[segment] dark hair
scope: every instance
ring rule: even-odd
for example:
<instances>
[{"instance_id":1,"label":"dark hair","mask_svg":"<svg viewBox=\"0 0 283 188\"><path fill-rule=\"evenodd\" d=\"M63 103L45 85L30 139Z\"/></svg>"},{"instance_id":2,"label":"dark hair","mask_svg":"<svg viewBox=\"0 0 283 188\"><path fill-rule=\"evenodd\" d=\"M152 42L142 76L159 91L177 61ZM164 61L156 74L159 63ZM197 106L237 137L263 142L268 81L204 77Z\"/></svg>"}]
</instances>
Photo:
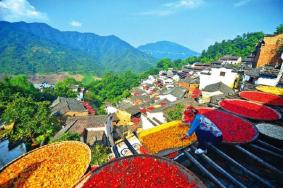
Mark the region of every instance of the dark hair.
<instances>
[{"instance_id":1,"label":"dark hair","mask_svg":"<svg viewBox=\"0 0 283 188\"><path fill-rule=\"evenodd\" d=\"M195 115L199 113L200 112L196 109L193 110L193 111Z\"/></svg>"}]
</instances>

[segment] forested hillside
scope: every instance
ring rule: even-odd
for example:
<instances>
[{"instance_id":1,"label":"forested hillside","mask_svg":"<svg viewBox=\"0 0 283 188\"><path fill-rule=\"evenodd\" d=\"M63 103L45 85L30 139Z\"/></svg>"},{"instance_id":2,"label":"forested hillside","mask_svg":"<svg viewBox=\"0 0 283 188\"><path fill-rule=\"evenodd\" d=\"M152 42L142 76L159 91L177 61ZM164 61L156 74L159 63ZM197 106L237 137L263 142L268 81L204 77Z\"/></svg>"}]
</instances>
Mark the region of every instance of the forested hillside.
<instances>
[{"instance_id":1,"label":"forested hillside","mask_svg":"<svg viewBox=\"0 0 283 188\"><path fill-rule=\"evenodd\" d=\"M200 57L202 61L207 62L216 60L225 55L230 55L239 56L243 58L246 57L252 53L255 49L255 48L259 41L263 39L264 35L264 33L260 32L256 32L252 33L245 33L241 36L237 36L237 37L231 40L224 40L221 42L216 42L212 45L209 46L208 49L203 51Z\"/></svg>"},{"instance_id":2,"label":"forested hillside","mask_svg":"<svg viewBox=\"0 0 283 188\"><path fill-rule=\"evenodd\" d=\"M129 70L136 72L144 71L155 65L155 59L148 55L136 49L129 44L115 36L101 36L91 33L67 32L60 31L42 23L30 23L20 22L12 23L1 21L0 26L0 72L12 74L17 73L46 73L66 71L70 72L81 73L89 72L99 74L111 71L117 72Z\"/></svg>"}]
</instances>

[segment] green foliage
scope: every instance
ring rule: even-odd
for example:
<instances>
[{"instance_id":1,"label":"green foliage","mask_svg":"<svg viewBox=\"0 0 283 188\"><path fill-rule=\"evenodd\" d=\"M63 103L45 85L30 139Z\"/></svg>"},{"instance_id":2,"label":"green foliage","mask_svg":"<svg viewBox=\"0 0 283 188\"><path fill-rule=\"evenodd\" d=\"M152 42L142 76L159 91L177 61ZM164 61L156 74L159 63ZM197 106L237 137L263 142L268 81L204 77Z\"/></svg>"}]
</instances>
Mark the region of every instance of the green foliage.
<instances>
[{"instance_id":1,"label":"green foliage","mask_svg":"<svg viewBox=\"0 0 283 188\"><path fill-rule=\"evenodd\" d=\"M168 70L168 68L170 68L172 63L170 59L166 58L165 59L161 59L157 64L157 68L160 68L164 70Z\"/></svg>"},{"instance_id":2,"label":"green foliage","mask_svg":"<svg viewBox=\"0 0 283 188\"><path fill-rule=\"evenodd\" d=\"M181 63L186 64L193 64L193 63L198 61L201 59L198 57L190 57L186 59Z\"/></svg>"},{"instance_id":3,"label":"green foliage","mask_svg":"<svg viewBox=\"0 0 283 188\"><path fill-rule=\"evenodd\" d=\"M27 143L32 143L39 142L46 139L51 137L55 132L59 130L59 127L57 119L51 115L49 107L49 102L36 102L32 100L32 98L19 97L17 98L7 105L7 107L1 117L4 122L8 124L14 122L14 126L12 131L8 135L9 140L12 142L16 142L21 140Z\"/></svg>"},{"instance_id":4,"label":"green foliage","mask_svg":"<svg viewBox=\"0 0 283 188\"><path fill-rule=\"evenodd\" d=\"M246 33L241 36L237 36L237 37L231 40L224 40L221 42L215 42L215 44L208 47L208 49L202 52L200 59L201 62L211 62L216 60L225 55L230 55L239 56L243 58L246 57L252 53L255 49L255 48L259 41L263 39L264 35L262 32L256 32L254 33Z\"/></svg>"},{"instance_id":5,"label":"green foliage","mask_svg":"<svg viewBox=\"0 0 283 188\"><path fill-rule=\"evenodd\" d=\"M98 111L98 114L106 114L105 107L105 105L101 105L98 109L97 113Z\"/></svg>"},{"instance_id":6,"label":"green foliage","mask_svg":"<svg viewBox=\"0 0 283 188\"><path fill-rule=\"evenodd\" d=\"M160 69L156 67L154 68L152 68L140 74L140 79L145 79L150 75L155 75L159 73Z\"/></svg>"},{"instance_id":7,"label":"green foliage","mask_svg":"<svg viewBox=\"0 0 283 188\"><path fill-rule=\"evenodd\" d=\"M33 86L28 80L26 76L16 76L9 78L10 77L6 77L1 81L0 82L0 111L4 111L9 103L19 97L30 97L34 100L39 101L43 99L44 98L38 90L33 87Z\"/></svg>"},{"instance_id":8,"label":"green foliage","mask_svg":"<svg viewBox=\"0 0 283 188\"><path fill-rule=\"evenodd\" d=\"M62 81L60 81L55 84L54 91L54 95L64 97L69 97L71 98L76 97L77 94L73 91L71 90L71 86L80 84L75 79L71 78L67 78Z\"/></svg>"},{"instance_id":9,"label":"green foliage","mask_svg":"<svg viewBox=\"0 0 283 188\"><path fill-rule=\"evenodd\" d=\"M90 72L89 66L95 68L91 70L98 70L98 65L94 64L94 60L87 56L81 51L76 51L70 48L59 45L55 42L51 42L50 40L45 40L39 37L29 34L25 32L10 30L4 30L4 31L0 29L0 49L2 49L0 52L0 72L12 74L32 73L42 73L61 72L65 71L76 72Z\"/></svg>"},{"instance_id":10,"label":"green foliage","mask_svg":"<svg viewBox=\"0 0 283 188\"><path fill-rule=\"evenodd\" d=\"M273 33L276 34L282 34L283 32L283 24L281 24L275 29L277 30Z\"/></svg>"},{"instance_id":11,"label":"green foliage","mask_svg":"<svg viewBox=\"0 0 283 188\"><path fill-rule=\"evenodd\" d=\"M180 104L177 104L174 109L173 109L169 111L168 110L167 116L168 114L167 118L168 122L176 120L181 120L182 118L183 111L184 109L184 105Z\"/></svg>"},{"instance_id":12,"label":"green foliage","mask_svg":"<svg viewBox=\"0 0 283 188\"><path fill-rule=\"evenodd\" d=\"M110 153L110 149L107 147L101 146L103 145L96 144L95 145L91 147L91 157L92 155L91 163L89 164L94 165L100 165L108 161L108 154Z\"/></svg>"},{"instance_id":13,"label":"green foliage","mask_svg":"<svg viewBox=\"0 0 283 188\"><path fill-rule=\"evenodd\" d=\"M53 139L49 142L51 143L65 141L71 140L76 141L80 141L80 135L77 133L65 132L67 133L63 133L60 137L56 139Z\"/></svg>"},{"instance_id":14,"label":"green foliage","mask_svg":"<svg viewBox=\"0 0 283 188\"><path fill-rule=\"evenodd\" d=\"M157 64L157 68L160 70L168 70L169 68L180 69L181 69L183 65L188 64L187 61L189 60L180 60L180 59L172 61L171 60L166 58L167 59L161 59ZM193 58L195 57L190 57Z\"/></svg>"},{"instance_id":15,"label":"green foliage","mask_svg":"<svg viewBox=\"0 0 283 188\"><path fill-rule=\"evenodd\" d=\"M10 78L6 76L0 83L0 109L2 113L1 117L2 121L7 124L14 122L15 124L12 130L6 131L1 131L1 136L7 136L11 142L23 141L29 145L33 143L37 144L44 140L48 140L60 127L58 122L56 118L51 115L49 107L50 102L45 100L49 99L51 100L56 98L58 94L68 96L74 96L73 92L68 88L74 84L78 84L78 82L73 79L67 79L59 83L56 88L57 90L50 88L46 89L42 94L39 90L35 89L32 84L28 81L27 77L22 75L18 75ZM60 140L67 139L78 139L77 135L64 135Z\"/></svg>"},{"instance_id":16,"label":"green foliage","mask_svg":"<svg viewBox=\"0 0 283 188\"><path fill-rule=\"evenodd\" d=\"M102 74L108 71L114 71L119 72L125 70L132 70L136 72L140 72L148 69L154 65L155 59L141 52L115 36L103 37L88 33L68 32L61 32L45 24L37 23L10 23L0 21L0 72L11 74L20 74L25 73L29 74L40 73L50 73L63 72L80 73L84 74L89 73Z\"/></svg>"},{"instance_id":17,"label":"green foliage","mask_svg":"<svg viewBox=\"0 0 283 188\"><path fill-rule=\"evenodd\" d=\"M82 86L83 85L86 87L91 86L89 85L93 84L94 80L95 81L93 77L95 75L89 74L85 75L84 75L82 82Z\"/></svg>"},{"instance_id":18,"label":"green foliage","mask_svg":"<svg viewBox=\"0 0 283 188\"><path fill-rule=\"evenodd\" d=\"M62 81L57 82L54 87L55 88L44 88L42 92L41 91L41 96L42 100L46 100L51 101L55 100L58 96L71 98L75 98L77 95L77 93L71 90L72 86L76 85L80 85L80 82L77 81L73 78L67 78Z\"/></svg>"},{"instance_id":19,"label":"green foliage","mask_svg":"<svg viewBox=\"0 0 283 188\"><path fill-rule=\"evenodd\" d=\"M36 90L32 84L33 83L29 82L27 76L23 75L17 75L12 77L11 76L10 82L9 80L11 86L14 87L16 87L22 90L23 91L30 93L35 92Z\"/></svg>"},{"instance_id":20,"label":"green foliage","mask_svg":"<svg viewBox=\"0 0 283 188\"><path fill-rule=\"evenodd\" d=\"M189 58L182 60L178 59L173 61L167 58L165 59L161 59L157 64L156 68L153 68L147 71L142 74L141 73L141 78L145 78L150 75L158 74L160 70L169 70L167 69L171 68L179 70L185 65L200 61L202 59L199 57L189 57Z\"/></svg>"},{"instance_id":21,"label":"green foliage","mask_svg":"<svg viewBox=\"0 0 283 188\"><path fill-rule=\"evenodd\" d=\"M122 99L127 97L130 96L130 89L138 85L140 81L140 79L139 75L129 71L122 73L119 74L115 73L109 73L104 75L101 80L97 80L90 82L86 85L85 86L88 90L88 91L85 96L86 101L91 101L91 104L94 104L100 113L104 113L103 106L106 103L116 103Z\"/></svg>"}]
</instances>

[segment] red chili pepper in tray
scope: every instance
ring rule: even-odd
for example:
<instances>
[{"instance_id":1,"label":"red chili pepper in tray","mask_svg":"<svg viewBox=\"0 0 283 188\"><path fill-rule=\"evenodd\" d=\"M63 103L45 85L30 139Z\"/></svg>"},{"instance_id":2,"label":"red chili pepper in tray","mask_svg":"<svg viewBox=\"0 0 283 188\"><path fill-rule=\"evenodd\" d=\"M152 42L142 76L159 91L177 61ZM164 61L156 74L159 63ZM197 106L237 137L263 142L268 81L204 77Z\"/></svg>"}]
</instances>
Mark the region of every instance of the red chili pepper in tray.
<instances>
[{"instance_id":1,"label":"red chili pepper in tray","mask_svg":"<svg viewBox=\"0 0 283 188\"><path fill-rule=\"evenodd\" d=\"M283 106L283 98L277 95L272 94L263 92L255 91L243 91L239 93L240 97L241 97L245 99L258 102L264 104L279 106Z\"/></svg>"},{"instance_id":2,"label":"red chili pepper in tray","mask_svg":"<svg viewBox=\"0 0 283 188\"><path fill-rule=\"evenodd\" d=\"M235 114L252 119L259 120L270 120L268 121L276 120L280 119L280 114L275 110L271 108L261 104L249 101L236 99L225 99L218 104L224 109Z\"/></svg>"},{"instance_id":3,"label":"red chili pepper in tray","mask_svg":"<svg viewBox=\"0 0 283 188\"><path fill-rule=\"evenodd\" d=\"M91 188L95 187L99 188L112 187L120 187L143 188L159 188L163 187L170 188L177 187L182 188L197 187L195 180L199 181L195 175L186 173L180 169L180 167L171 162L169 162L161 158L146 156L136 156L128 158L123 158L109 164L98 170L84 185L85 188ZM190 177L189 179L188 175L193 175L194 178ZM198 183L202 185L202 183L198 182Z\"/></svg>"},{"instance_id":4,"label":"red chili pepper in tray","mask_svg":"<svg viewBox=\"0 0 283 188\"><path fill-rule=\"evenodd\" d=\"M223 138L223 142L230 143L243 143L250 142L257 136L257 132L253 124L243 119L228 113L212 108L198 108L199 113L202 114L211 120L222 132Z\"/></svg>"}]
</instances>

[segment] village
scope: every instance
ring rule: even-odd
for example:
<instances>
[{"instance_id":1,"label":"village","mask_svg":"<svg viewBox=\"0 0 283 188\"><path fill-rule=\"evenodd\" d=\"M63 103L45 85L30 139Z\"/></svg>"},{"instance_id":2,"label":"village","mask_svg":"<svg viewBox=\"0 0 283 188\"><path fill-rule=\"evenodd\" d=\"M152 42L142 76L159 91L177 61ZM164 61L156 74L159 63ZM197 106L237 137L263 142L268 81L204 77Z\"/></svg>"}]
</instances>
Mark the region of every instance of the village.
<instances>
[{"instance_id":1,"label":"village","mask_svg":"<svg viewBox=\"0 0 283 188\"><path fill-rule=\"evenodd\" d=\"M283 11L282 0L145 0L141 1L127 0L87 1L53 0L44 1L34 0L0 0L0 188L239 188L283 188Z\"/></svg>"},{"instance_id":2,"label":"village","mask_svg":"<svg viewBox=\"0 0 283 188\"><path fill-rule=\"evenodd\" d=\"M283 111L282 104L272 104L272 109L278 114L278 118L271 121L244 116L235 113L237 117L248 119L253 125L260 125L254 128L257 132L250 140L235 142L234 146L228 145L218 149L211 146L212 154L199 157L187 151L186 148L194 149L196 138L192 138L187 142L181 142L179 138L189 127L177 128L181 122L183 110L188 106L192 106L202 109L223 109L230 114L232 110L226 110L220 103L224 100L242 100L241 91L259 91L283 96L283 53L278 54L278 49L283 43L283 34L272 36L267 36L258 45L255 52L245 59L227 54L211 64L197 62L183 66L181 70L170 69L161 71L156 75L151 75L146 79L142 80L139 86L131 89L131 96L115 104L106 104L106 115L97 115L94 109L84 98L85 89L74 86L73 91L77 92L78 98L58 97L50 106L52 112L62 123L62 129L54 135L55 139L68 132L80 134L80 140L90 146L100 144L111 148L110 159L139 154L153 154L171 159L185 166L195 165L192 171L207 185L218 187L225 187L229 185L244 187L255 184L259 187L265 186L272 187L282 186L280 179L283 173L282 166L277 166L277 162L282 160L283 153L282 142L283 138L282 129L283 124L281 119ZM1 155L0 162L3 167L10 159L22 155L26 150L24 145L20 145L10 151L5 151L7 155ZM218 157L222 157L233 165L230 170L226 170L228 164L220 164ZM53 87L49 83L34 83L36 88ZM246 158L238 156L237 152L241 152L254 162L244 165ZM279 128L277 132L268 130L259 126L268 123L272 130ZM1 153L8 149L3 141L1 148ZM270 173L274 177L266 178L266 174ZM253 166L255 162L262 167ZM248 146L241 146L244 142ZM169 133L170 129L176 132ZM266 171L261 169L269 169Z\"/></svg>"},{"instance_id":3,"label":"village","mask_svg":"<svg viewBox=\"0 0 283 188\"><path fill-rule=\"evenodd\" d=\"M195 149L194 145L189 146L190 150L179 149L193 142L194 138L185 143L174 137L180 137L183 127L178 130L173 129L179 125L184 108L189 105L203 109L221 109L221 100L240 100L245 92L256 90L266 92L265 87L274 88L273 94L282 95L283 77L283 53L279 54L273 53L282 43L282 35L270 37L265 37L263 41L259 43L255 52L245 59L238 57L227 55L210 64L196 62L191 65L186 65L180 70L160 71L158 75L151 75L141 82L140 86L132 89L131 96L115 106L107 106L108 117L105 127L105 135L111 146L113 154L116 158L143 153L149 153L167 157L193 170L208 186L227 187L227 181L236 186L243 187L250 186L267 187L280 186L280 179L282 175L281 166L276 166L282 158L282 109L280 103L272 105L278 115L270 125L268 119L245 117L257 127L258 132L248 140L234 142L235 146L219 148L211 146L212 154L200 157L195 155L191 151ZM227 161L224 165L220 163L219 157ZM224 114L218 113L224 119L229 117ZM267 180L266 169L270 169L269 173ZM262 166L253 167L255 162ZM247 180L242 180L245 175L249 176ZM247 143L245 147L239 146L243 143ZM231 120L224 121L232 125ZM245 107L238 107L245 111ZM180 120L175 122L171 120ZM246 185L241 182L245 181Z\"/></svg>"}]
</instances>

